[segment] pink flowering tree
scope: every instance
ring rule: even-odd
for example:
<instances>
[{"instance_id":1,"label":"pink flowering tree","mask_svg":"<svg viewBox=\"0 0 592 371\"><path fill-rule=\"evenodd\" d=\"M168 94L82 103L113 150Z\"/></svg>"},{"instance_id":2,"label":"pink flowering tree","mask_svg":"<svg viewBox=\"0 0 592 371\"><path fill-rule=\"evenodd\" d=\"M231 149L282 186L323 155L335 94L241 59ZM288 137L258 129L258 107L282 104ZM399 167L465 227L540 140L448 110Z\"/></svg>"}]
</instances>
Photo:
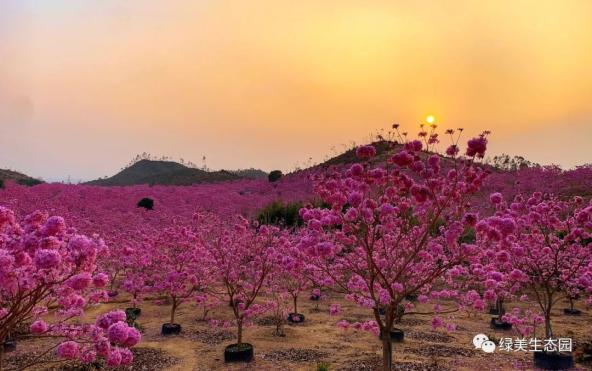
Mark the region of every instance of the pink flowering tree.
<instances>
[{"instance_id":1,"label":"pink flowering tree","mask_svg":"<svg viewBox=\"0 0 592 371\"><path fill-rule=\"evenodd\" d=\"M284 328L290 309L291 296L285 290L281 282L277 280L272 276L270 276L269 283L265 285L264 289L266 294L270 299L267 304L275 325L275 331L273 335L283 337L285 336Z\"/></svg>"},{"instance_id":2,"label":"pink flowering tree","mask_svg":"<svg viewBox=\"0 0 592 371\"><path fill-rule=\"evenodd\" d=\"M447 151L449 157L445 158L437 154L422 152L422 144L419 140L406 143L404 148L390 157L386 166L372 166L369 161L377 154L373 146L362 146L357 149L357 155L364 162L354 164L345 171L329 171L317 180L315 191L323 200L331 205L330 209L313 208L300 210L308 232L301 240L301 249L311 256L311 262L331 281L334 289L345 294L347 299L371 310L375 320L359 327L382 334L383 370L392 370L392 346L389 335L396 317L396 311L406 296L415 295L424 302L435 300L433 313L443 311L438 301L444 298L459 298L459 292L445 289L447 282L459 276L459 267L474 258L479 251L475 245L458 242L465 228L475 223L474 216L468 217L469 197L479 189L487 173L474 164L474 159L484 157L487 142L485 134L469 141L465 156L458 156L457 137ZM434 326L444 325L444 321L437 315L433 322ZM426 140L432 145L438 139L432 132ZM385 316L380 315L380 308L384 308Z\"/></svg>"},{"instance_id":3,"label":"pink flowering tree","mask_svg":"<svg viewBox=\"0 0 592 371\"><path fill-rule=\"evenodd\" d=\"M40 212L35 212L26 217L19 223L11 210L0 206L0 344L3 344L16 329L26 323L32 322L30 329L32 336L52 337L61 341L57 346L57 355L63 358L76 359L87 363L95 361L97 355L111 357L111 353L97 353L95 349L103 338L108 338L109 327L101 328L93 325L73 324L69 320L82 315L87 304L98 303L106 299L106 293L102 290L108 283L108 276L98 271L96 264L97 258L108 250L103 242L97 236L90 238L76 233L74 229L67 227L63 218L55 216L50 217ZM127 349L117 351L118 356L124 357L125 364L131 363L132 355ZM139 339L139 333L137 339L129 344L120 344L122 348L135 345ZM2 366L3 346L0 346L0 369ZM46 313L53 323L46 323L43 318ZM126 332L134 332L124 324ZM50 348L43 355L54 349ZM82 347L85 352L78 352Z\"/></svg>"},{"instance_id":4,"label":"pink flowering tree","mask_svg":"<svg viewBox=\"0 0 592 371\"><path fill-rule=\"evenodd\" d=\"M478 260L469 265L462 267L465 279L463 283L467 285L466 293L463 300L466 305L472 305L474 310L482 311L487 303L493 306L494 311L489 310L491 314L498 315L500 319L505 310L503 303L516 299L519 295L527 278L524 273L514 267L512 256L512 246L509 242L517 227L515 219L511 216L496 215L480 221L476 224L475 228L481 253ZM490 201L494 206L502 202L502 195L494 192L490 197Z\"/></svg>"},{"instance_id":5,"label":"pink flowering tree","mask_svg":"<svg viewBox=\"0 0 592 371\"><path fill-rule=\"evenodd\" d=\"M573 293L574 287L580 292L592 293L592 251L589 244L592 230L592 206L586 203L579 197L567 200L561 200L553 196L536 192L530 197L516 196L510 204L500 199L493 200L496 204L496 214L481 221L477 227L478 237L482 246L489 246L498 255L502 253L509 256L496 260L499 266L498 275L510 275L507 280L521 284L533 298L533 302L544 317L545 335L548 339L553 336L552 321L552 310L559 301ZM513 220L511 229L499 221ZM519 316L514 313L506 319L515 321ZM513 270L504 269L506 260L511 264Z\"/></svg>"},{"instance_id":6,"label":"pink flowering tree","mask_svg":"<svg viewBox=\"0 0 592 371\"><path fill-rule=\"evenodd\" d=\"M103 358L109 367L130 366L133 360L133 355L129 348L133 347L141 341L141 333L136 329L127 325L125 311L115 310L104 314L98 317L94 325L71 325L67 324L48 326L41 321L34 322L31 326L31 332L47 337L56 336L65 337L70 340L60 343L56 348L57 355L64 360L78 360L84 363L91 363Z\"/></svg>"},{"instance_id":7,"label":"pink flowering tree","mask_svg":"<svg viewBox=\"0 0 592 371\"><path fill-rule=\"evenodd\" d=\"M267 281L275 267L277 256L274 247L280 243L280 230L276 227L262 226L257 229L250 227L246 219L240 217L240 220L230 228L221 225L215 231L211 231L208 247L209 259L212 263L216 279L222 285L222 290L212 290L211 294L223 301L229 297L237 330L237 347L241 348L243 344L243 328L249 319L268 310L268 306L259 304L255 302L265 286Z\"/></svg>"},{"instance_id":8,"label":"pink flowering tree","mask_svg":"<svg viewBox=\"0 0 592 371\"><path fill-rule=\"evenodd\" d=\"M220 302L215 296L210 295L206 292L207 293L202 293L195 296L195 302L201 311L201 317L198 319L201 321L207 321L209 313L213 310L219 306Z\"/></svg>"},{"instance_id":9,"label":"pink flowering tree","mask_svg":"<svg viewBox=\"0 0 592 371\"><path fill-rule=\"evenodd\" d=\"M293 313L298 315L298 300L303 292L309 293L313 283L312 278L312 272L308 269L306 255L298 248L296 244L286 240L285 244L277 246L278 250L278 266L273 275L277 288L287 293L291 300L292 304Z\"/></svg>"},{"instance_id":10,"label":"pink flowering tree","mask_svg":"<svg viewBox=\"0 0 592 371\"><path fill-rule=\"evenodd\" d=\"M197 295L203 294L209 287L211 276L209 271L212 267L204 261L205 251L196 233L194 226L187 226L178 224L158 232L153 238L149 251L152 261L151 276L147 279L152 286L151 291L161 294L168 298L171 304L170 319L170 325L179 326L175 322L175 316L179 306L189 300L195 299Z\"/></svg>"},{"instance_id":11,"label":"pink flowering tree","mask_svg":"<svg viewBox=\"0 0 592 371\"><path fill-rule=\"evenodd\" d=\"M145 238L134 247L130 246L124 247L121 259L124 272L122 286L125 291L131 295L132 299L132 308L137 308L138 304L144 295L150 292L154 284L153 279L155 278L153 272L161 268L154 265L153 257L150 253L152 246L149 238Z\"/></svg>"}]
</instances>

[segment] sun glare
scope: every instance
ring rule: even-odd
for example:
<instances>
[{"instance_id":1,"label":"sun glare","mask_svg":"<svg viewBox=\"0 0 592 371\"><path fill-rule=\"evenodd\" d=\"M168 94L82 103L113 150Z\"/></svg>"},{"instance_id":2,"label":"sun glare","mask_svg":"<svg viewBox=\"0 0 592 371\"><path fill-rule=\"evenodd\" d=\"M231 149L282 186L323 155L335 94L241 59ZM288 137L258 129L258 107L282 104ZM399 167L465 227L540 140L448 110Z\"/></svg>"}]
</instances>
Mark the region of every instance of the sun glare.
<instances>
[{"instance_id":1,"label":"sun glare","mask_svg":"<svg viewBox=\"0 0 592 371\"><path fill-rule=\"evenodd\" d=\"M435 116L431 115L428 115L426 118L426 122L430 124L433 124L435 121Z\"/></svg>"}]
</instances>

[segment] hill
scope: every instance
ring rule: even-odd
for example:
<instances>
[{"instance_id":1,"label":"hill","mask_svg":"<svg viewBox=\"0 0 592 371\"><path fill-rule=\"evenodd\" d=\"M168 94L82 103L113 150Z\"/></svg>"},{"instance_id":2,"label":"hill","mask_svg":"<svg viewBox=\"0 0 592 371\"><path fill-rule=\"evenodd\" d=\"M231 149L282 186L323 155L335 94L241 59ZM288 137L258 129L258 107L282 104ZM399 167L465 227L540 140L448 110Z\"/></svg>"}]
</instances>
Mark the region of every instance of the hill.
<instances>
[{"instance_id":1,"label":"hill","mask_svg":"<svg viewBox=\"0 0 592 371\"><path fill-rule=\"evenodd\" d=\"M18 172L6 169L0 169L0 183L8 181L13 181L19 184L31 186L43 183L43 181Z\"/></svg>"},{"instance_id":2,"label":"hill","mask_svg":"<svg viewBox=\"0 0 592 371\"><path fill-rule=\"evenodd\" d=\"M371 161L376 163L385 162L389 154L393 153L402 148L402 146L392 141L381 140L369 144L374 146L377 152L376 157ZM336 156L331 158L324 162L319 165L321 167L336 166L340 165L351 164L359 161L356 155L356 146Z\"/></svg>"},{"instance_id":3,"label":"hill","mask_svg":"<svg viewBox=\"0 0 592 371\"><path fill-rule=\"evenodd\" d=\"M257 179L261 178L265 178L269 175L265 171L258 169L252 168L248 168L250 169L242 169L229 171L232 173L242 178Z\"/></svg>"},{"instance_id":4,"label":"hill","mask_svg":"<svg viewBox=\"0 0 592 371\"><path fill-rule=\"evenodd\" d=\"M86 183L90 185L111 186L120 186L144 184L155 185L190 185L200 183L208 183L240 179L239 176L225 170L215 171L207 171L185 166L176 162L148 160L144 159L137 162L111 177L94 180Z\"/></svg>"},{"instance_id":5,"label":"hill","mask_svg":"<svg viewBox=\"0 0 592 371\"><path fill-rule=\"evenodd\" d=\"M511 157L507 155L501 155L480 164L491 173L481 190L477 194L477 198L487 199L488 194L495 192L501 192L511 199L518 194L530 194L540 189L540 184L545 184L547 192L563 198L569 198L577 195L592 200L592 164L583 165L572 169L564 170L556 166L542 166L527 160L520 156ZM378 154L370 162L375 165L383 165L392 154L402 149L402 145L395 142L382 140L371 143L375 148ZM355 154L356 149L352 148L322 163L315 168L323 169L329 167L336 167L345 166L359 161ZM452 165L452 160L445 156L441 156L441 163L444 168ZM428 153L422 152L419 157L425 157Z\"/></svg>"}]
</instances>

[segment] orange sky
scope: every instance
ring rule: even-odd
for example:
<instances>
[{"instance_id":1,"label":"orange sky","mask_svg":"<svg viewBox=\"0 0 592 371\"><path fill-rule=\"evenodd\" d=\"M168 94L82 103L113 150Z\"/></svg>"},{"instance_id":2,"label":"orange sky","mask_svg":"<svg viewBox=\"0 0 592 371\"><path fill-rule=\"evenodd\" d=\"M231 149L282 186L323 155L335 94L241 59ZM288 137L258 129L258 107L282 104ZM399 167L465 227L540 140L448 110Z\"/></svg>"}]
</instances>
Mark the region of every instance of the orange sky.
<instances>
[{"instance_id":1,"label":"orange sky","mask_svg":"<svg viewBox=\"0 0 592 371\"><path fill-rule=\"evenodd\" d=\"M49 179L88 179L113 173L139 152L188 158L198 163L205 154L209 168L255 167L288 170L312 157L315 162L353 140L359 142L378 129L388 128L394 120L413 133L427 114L435 114L442 128L465 127L469 134L491 129L491 153L521 154L534 161L572 166L592 161L592 0L517 1L392 0L388 1L288 1L78 0L1 0L0 5L0 167L10 167Z\"/></svg>"}]
</instances>

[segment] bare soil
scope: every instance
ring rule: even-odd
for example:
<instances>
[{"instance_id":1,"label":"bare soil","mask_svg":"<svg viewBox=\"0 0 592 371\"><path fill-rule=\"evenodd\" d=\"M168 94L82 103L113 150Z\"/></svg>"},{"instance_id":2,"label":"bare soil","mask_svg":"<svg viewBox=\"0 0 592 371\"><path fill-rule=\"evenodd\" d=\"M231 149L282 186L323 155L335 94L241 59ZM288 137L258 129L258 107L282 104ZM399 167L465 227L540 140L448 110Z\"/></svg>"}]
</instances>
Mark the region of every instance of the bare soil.
<instances>
[{"instance_id":1,"label":"bare soil","mask_svg":"<svg viewBox=\"0 0 592 371\"><path fill-rule=\"evenodd\" d=\"M141 302L142 314L137 321L144 330L142 341L134 350L135 356L134 364L128 370L315 370L320 362L327 364L330 370L378 370L381 365L381 343L373 334L361 331L339 329L335 325L339 320L364 321L373 319L370 310L358 307L337 297L330 297L318 303L319 309L315 310L316 302L309 301L304 294L299 303L300 312L307 316L303 324L285 325L285 337L275 336L275 325L269 318L263 317L244 330L244 341L253 344L255 348L255 360L248 364L225 364L223 358L224 347L235 342L235 328L212 328L208 322L200 321L201 311L192 303L184 303L178 310L176 321L183 326L181 335L164 337L160 335L160 327L169 317L169 305L156 305L152 300ZM455 321L458 326L455 332L437 331L432 329L429 316L407 316L397 326L405 331L405 342L393 344L395 370L529 370L534 369L531 352L508 352L497 349L495 353L489 354L473 347L472 340L475 334L484 333L496 342L503 337L518 337L514 331L495 331L489 328L490 316L485 314L471 315L457 314ZM563 309L568 303L560 303L555 310L554 326L556 337L571 337L576 344L591 338L592 314L578 303L577 307L584 312L578 317L564 316ZM19 340L17 352L6 354L4 366L9 370L21 367L51 345L49 341L41 339ZM90 370L103 368L101 363L84 369L79 364L61 362L35 366L30 368L34 370ZM111 309L125 309L128 305L123 297L116 303L111 303L89 310L86 320L91 320L99 314ZM232 318L231 308L223 304L211 312L210 317L228 320ZM338 316L329 316L328 309L332 303L341 303L342 313ZM576 364L580 370L592 370L592 364ZM55 361L55 356L50 352L46 359ZM537 334L542 339L542 327Z\"/></svg>"}]
</instances>

